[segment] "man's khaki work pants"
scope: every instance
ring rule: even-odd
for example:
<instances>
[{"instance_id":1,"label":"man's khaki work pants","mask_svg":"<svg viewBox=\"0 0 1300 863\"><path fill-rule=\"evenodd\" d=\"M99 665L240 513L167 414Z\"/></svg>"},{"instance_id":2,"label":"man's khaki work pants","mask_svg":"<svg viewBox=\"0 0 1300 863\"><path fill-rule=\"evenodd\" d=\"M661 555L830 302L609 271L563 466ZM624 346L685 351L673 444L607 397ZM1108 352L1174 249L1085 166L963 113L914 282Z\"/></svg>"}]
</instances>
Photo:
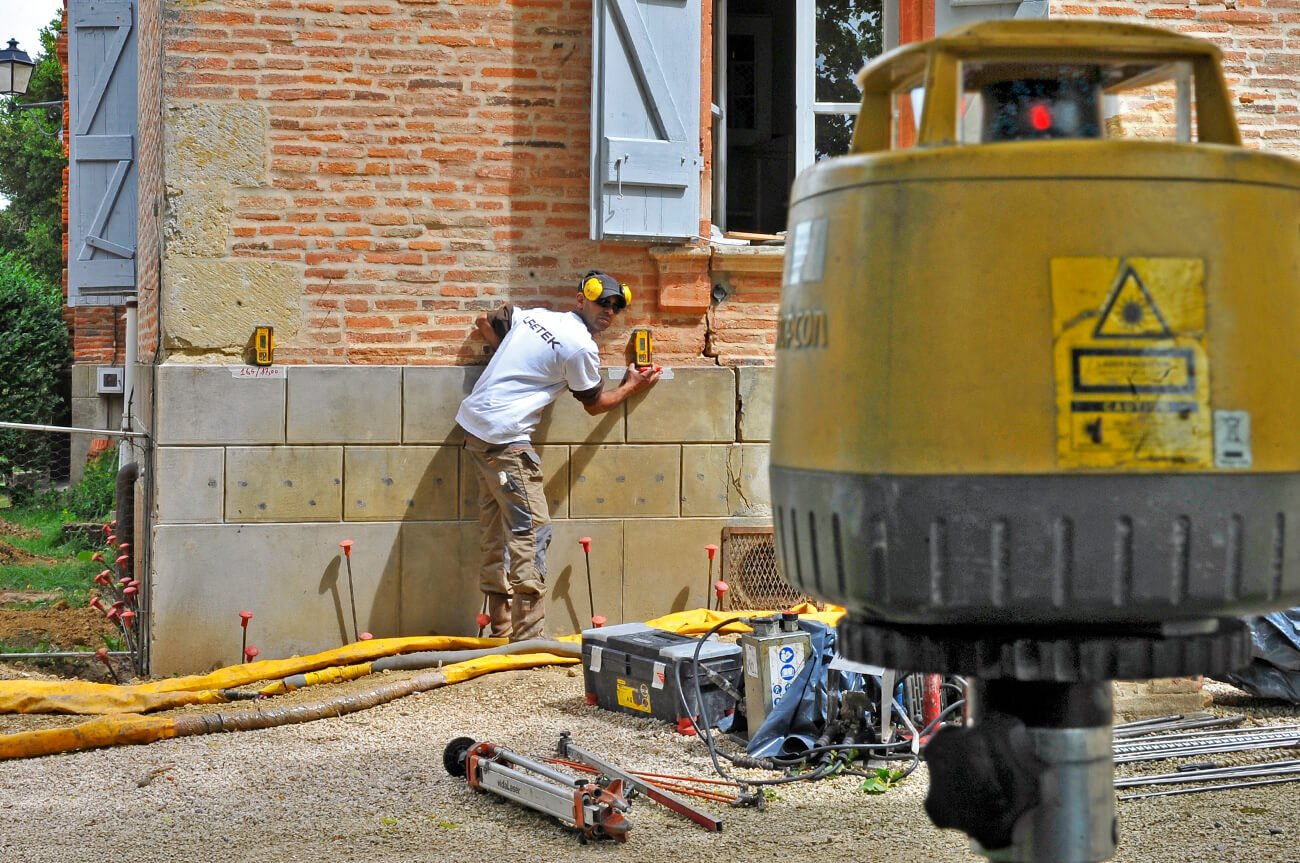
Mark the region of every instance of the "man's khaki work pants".
<instances>
[{"instance_id":1,"label":"man's khaki work pants","mask_svg":"<svg viewBox=\"0 0 1300 863\"><path fill-rule=\"evenodd\" d=\"M481 561L480 588L487 597L492 636L508 636L513 641L542 637L543 631L546 554L552 532L539 455L529 443L493 445L466 433L466 448L476 469L479 488L479 516Z\"/></svg>"}]
</instances>

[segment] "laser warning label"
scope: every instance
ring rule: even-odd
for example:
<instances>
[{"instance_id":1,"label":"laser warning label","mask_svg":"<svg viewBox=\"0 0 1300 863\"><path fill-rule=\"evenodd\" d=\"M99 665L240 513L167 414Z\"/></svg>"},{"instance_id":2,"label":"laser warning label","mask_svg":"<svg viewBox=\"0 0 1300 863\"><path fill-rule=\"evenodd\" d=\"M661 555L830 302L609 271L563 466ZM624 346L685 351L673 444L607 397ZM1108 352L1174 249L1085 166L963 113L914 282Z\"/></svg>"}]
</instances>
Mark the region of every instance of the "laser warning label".
<instances>
[{"instance_id":1,"label":"laser warning label","mask_svg":"<svg viewBox=\"0 0 1300 863\"><path fill-rule=\"evenodd\" d=\"M1124 469L1199 469L1214 465L1214 420L1210 407L1203 261L1183 258L1055 258L1051 264L1059 466L1063 468Z\"/></svg>"}]
</instances>

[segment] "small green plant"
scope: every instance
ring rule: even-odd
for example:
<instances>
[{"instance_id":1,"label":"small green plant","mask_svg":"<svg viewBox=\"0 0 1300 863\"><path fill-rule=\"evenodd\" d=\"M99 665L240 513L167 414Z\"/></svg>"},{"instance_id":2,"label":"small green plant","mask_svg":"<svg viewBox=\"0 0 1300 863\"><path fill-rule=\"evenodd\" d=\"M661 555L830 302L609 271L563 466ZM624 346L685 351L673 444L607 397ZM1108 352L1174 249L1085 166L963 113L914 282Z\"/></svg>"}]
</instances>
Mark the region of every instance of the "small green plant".
<instances>
[{"instance_id":1,"label":"small green plant","mask_svg":"<svg viewBox=\"0 0 1300 863\"><path fill-rule=\"evenodd\" d=\"M118 466L117 451L110 449L99 454L87 463L82 479L66 493L66 507L71 520L96 521L106 519L113 510Z\"/></svg>"},{"instance_id":2,"label":"small green plant","mask_svg":"<svg viewBox=\"0 0 1300 863\"><path fill-rule=\"evenodd\" d=\"M883 794L900 783L905 777L904 771L881 767L874 770L872 775L865 779L858 788L866 794Z\"/></svg>"}]
</instances>

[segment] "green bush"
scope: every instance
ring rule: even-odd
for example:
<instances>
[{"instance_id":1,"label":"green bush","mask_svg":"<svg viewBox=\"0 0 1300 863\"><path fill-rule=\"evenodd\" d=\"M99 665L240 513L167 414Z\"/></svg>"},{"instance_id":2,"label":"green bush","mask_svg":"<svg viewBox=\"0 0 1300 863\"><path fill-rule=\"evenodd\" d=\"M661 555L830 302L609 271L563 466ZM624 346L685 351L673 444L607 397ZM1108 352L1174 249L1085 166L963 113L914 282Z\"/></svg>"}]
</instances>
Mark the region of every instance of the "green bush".
<instances>
[{"instance_id":1,"label":"green bush","mask_svg":"<svg viewBox=\"0 0 1300 863\"><path fill-rule=\"evenodd\" d=\"M108 519L114 510L116 478L118 470L118 453L116 449L108 449L89 461L80 482L68 490L66 506L67 511L79 521L102 521Z\"/></svg>"},{"instance_id":2,"label":"green bush","mask_svg":"<svg viewBox=\"0 0 1300 863\"><path fill-rule=\"evenodd\" d=\"M60 287L39 279L25 263L11 255L0 255L0 374L0 421L51 424L60 418L66 408L60 390L60 372L70 364L69 335L62 316L62 296ZM53 434L0 428L0 487L7 487L10 497L22 500L51 471L63 441Z\"/></svg>"}]
</instances>

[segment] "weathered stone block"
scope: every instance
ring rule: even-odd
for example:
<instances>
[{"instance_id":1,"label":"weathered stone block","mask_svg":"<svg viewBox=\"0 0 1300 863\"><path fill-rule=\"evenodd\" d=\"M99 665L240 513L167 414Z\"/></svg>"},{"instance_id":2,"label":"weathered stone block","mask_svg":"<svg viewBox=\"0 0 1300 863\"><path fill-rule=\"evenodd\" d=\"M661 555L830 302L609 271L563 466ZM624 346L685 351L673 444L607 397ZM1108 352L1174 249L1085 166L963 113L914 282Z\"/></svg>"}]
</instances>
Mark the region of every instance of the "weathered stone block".
<instances>
[{"instance_id":1,"label":"weathered stone block","mask_svg":"<svg viewBox=\"0 0 1300 863\"><path fill-rule=\"evenodd\" d=\"M168 257L162 267L164 344L171 349L214 351L241 356L257 324L274 326L276 341L283 343L296 335L302 323L301 298L303 289L300 269L294 265L263 261L240 261Z\"/></svg>"},{"instance_id":2,"label":"weathered stone block","mask_svg":"<svg viewBox=\"0 0 1300 863\"><path fill-rule=\"evenodd\" d=\"M455 366L439 367L418 366L404 368L402 392L403 404L402 441L406 443L459 443L463 441L463 434L455 422L455 416L461 402L469 395L483 370L483 366Z\"/></svg>"},{"instance_id":3,"label":"weathered stone block","mask_svg":"<svg viewBox=\"0 0 1300 863\"><path fill-rule=\"evenodd\" d=\"M730 443L736 439L736 377L734 369L705 367L701 368L675 368L673 380L662 381L650 391L633 396L627 403L627 439L629 443L658 442L717 442Z\"/></svg>"},{"instance_id":4,"label":"weathered stone block","mask_svg":"<svg viewBox=\"0 0 1300 863\"><path fill-rule=\"evenodd\" d=\"M196 189L173 188L168 191L166 216L163 227L166 251L169 257L219 257L225 255L228 240L231 234L232 209L228 202L228 194L225 190L207 191Z\"/></svg>"},{"instance_id":5,"label":"weathered stone block","mask_svg":"<svg viewBox=\"0 0 1300 863\"><path fill-rule=\"evenodd\" d=\"M394 366L293 366L287 369L286 443L351 443L356 442L395 443L400 442L402 369Z\"/></svg>"},{"instance_id":6,"label":"weathered stone block","mask_svg":"<svg viewBox=\"0 0 1300 863\"><path fill-rule=\"evenodd\" d=\"M550 515L553 520L569 517L570 479L570 448L566 446L536 446L536 450L541 458L544 477L544 489L548 502ZM461 519L477 519L479 487L475 468L467 453L461 447L460 468Z\"/></svg>"},{"instance_id":7,"label":"weathered stone block","mask_svg":"<svg viewBox=\"0 0 1300 863\"><path fill-rule=\"evenodd\" d=\"M163 113L165 185L172 189L193 189L205 187L249 187L266 185L266 145L269 123L265 107L254 104L200 103L169 105Z\"/></svg>"},{"instance_id":8,"label":"weathered stone block","mask_svg":"<svg viewBox=\"0 0 1300 863\"><path fill-rule=\"evenodd\" d=\"M686 445L682 446L681 515L687 517L724 516L730 515L729 463L735 448L729 445L718 444L714 445Z\"/></svg>"},{"instance_id":9,"label":"weathered stone block","mask_svg":"<svg viewBox=\"0 0 1300 863\"><path fill-rule=\"evenodd\" d=\"M720 563L715 558L711 578L705 545L720 544L722 528L728 523L723 519L684 519L643 519L627 523L625 534L623 601L624 620L644 621L672 612L709 606L714 602L712 584L720 575Z\"/></svg>"},{"instance_id":10,"label":"weathered stone block","mask_svg":"<svg viewBox=\"0 0 1300 863\"><path fill-rule=\"evenodd\" d=\"M191 444L271 444L284 442L285 379L245 379L232 377L232 366L216 366L162 365L157 368L157 415L154 432L160 445Z\"/></svg>"},{"instance_id":11,"label":"weathered stone block","mask_svg":"<svg viewBox=\"0 0 1300 863\"><path fill-rule=\"evenodd\" d=\"M264 660L316 653L354 641L347 570L338 542L344 538L353 539L352 568L358 627L379 637L417 634L399 628L400 560L397 523L330 525L159 525L156 530L152 561L152 674L160 676L201 671L239 663L238 611L251 608L256 615L249 628L249 643L258 645Z\"/></svg>"},{"instance_id":12,"label":"weathered stone block","mask_svg":"<svg viewBox=\"0 0 1300 863\"><path fill-rule=\"evenodd\" d=\"M681 447L673 445L649 446L616 445L591 447L573 447L571 457L572 482L569 511L572 517L612 518L619 517L674 516L680 513L680 491Z\"/></svg>"},{"instance_id":13,"label":"weathered stone block","mask_svg":"<svg viewBox=\"0 0 1300 863\"><path fill-rule=\"evenodd\" d=\"M772 426L772 400L776 370L772 367L754 366L742 366L738 370L739 413L738 417L739 439L747 442L770 441Z\"/></svg>"},{"instance_id":14,"label":"weathered stone block","mask_svg":"<svg viewBox=\"0 0 1300 863\"><path fill-rule=\"evenodd\" d=\"M344 487L346 491L344 518L349 521L404 520L456 520L458 512L458 447L349 447L344 450Z\"/></svg>"},{"instance_id":15,"label":"weathered stone block","mask_svg":"<svg viewBox=\"0 0 1300 863\"><path fill-rule=\"evenodd\" d=\"M223 507L225 450L220 447L161 447L156 450L155 472L162 480L155 485L157 520L158 524L177 523L191 523L210 524L223 522Z\"/></svg>"},{"instance_id":16,"label":"weathered stone block","mask_svg":"<svg viewBox=\"0 0 1300 863\"><path fill-rule=\"evenodd\" d=\"M682 450L682 517L716 516L771 517L771 499L768 475L769 449L767 444L744 444L740 445L683 445Z\"/></svg>"},{"instance_id":17,"label":"weathered stone block","mask_svg":"<svg viewBox=\"0 0 1300 863\"><path fill-rule=\"evenodd\" d=\"M342 509L342 447L277 446L273 447L229 447L226 454L226 520L233 522L284 522L340 520Z\"/></svg>"},{"instance_id":18,"label":"weathered stone block","mask_svg":"<svg viewBox=\"0 0 1300 863\"><path fill-rule=\"evenodd\" d=\"M404 634L478 635L475 617L482 608L482 595L478 587L478 539L477 524L469 522L405 522L400 529L402 569L400 610L400 623Z\"/></svg>"},{"instance_id":19,"label":"weathered stone block","mask_svg":"<svg viewBox=\"0 0 1300 863\"><path fill-rule=\"evenodd\" d=\"M72 365L71 398L80 398L97 397L96 388L96 377L99 364L91 363L80 363Z\"/></svg>"},{"instance_id":20,"label":"weathered stone block","mask_svg":"<svg viewBox=\"0 0 1300 863\"><path fill-rule=\"evenodd\" d=\"M547 632L552 636L570 634L590 628L593 612L606 617L608 624L623 622L622 602L624 561L623 537L625 522L618 520L568 520L554 523L553 540L547 556L548 564ZM587 557L578 539L590 536L591 600L588 595L587 574Z\"/></svg>"}]
</instances>

